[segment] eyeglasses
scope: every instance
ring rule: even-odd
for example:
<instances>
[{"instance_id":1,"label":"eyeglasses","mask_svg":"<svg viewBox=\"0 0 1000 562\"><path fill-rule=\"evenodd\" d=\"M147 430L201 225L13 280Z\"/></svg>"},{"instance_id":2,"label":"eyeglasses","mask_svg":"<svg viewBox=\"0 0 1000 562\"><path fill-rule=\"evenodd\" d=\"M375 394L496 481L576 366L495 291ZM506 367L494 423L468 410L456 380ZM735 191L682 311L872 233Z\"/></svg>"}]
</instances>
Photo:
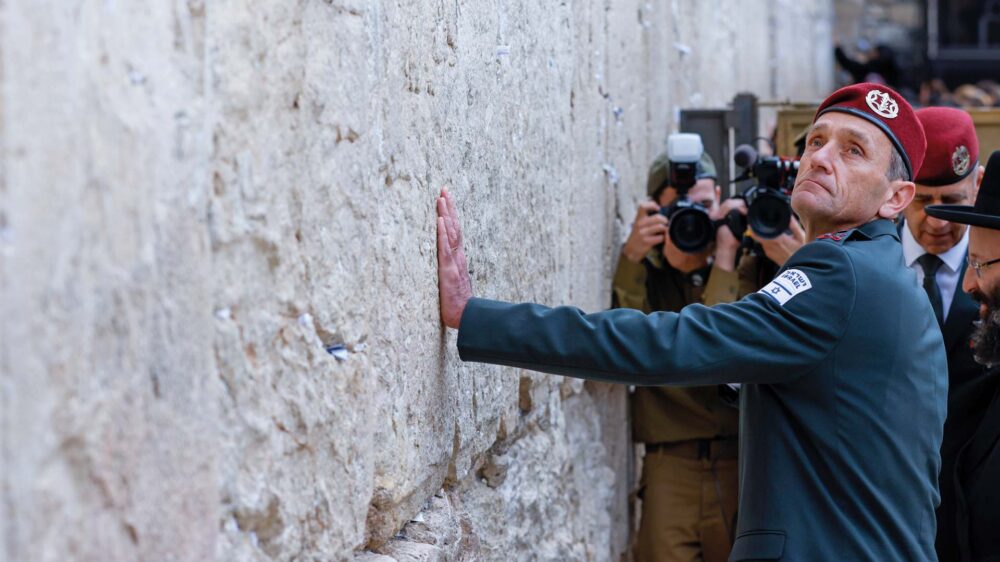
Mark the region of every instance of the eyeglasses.
<instances>
[{"instance_id":1,"label":"eyeglasses","mask_svg":"<svg viewBox=\"0 0 1000 562\"><path fill-rule=\"evenodd\" d=\"M1000 262L1000 258L995 259L982 263L977 262L970 256L968 259L968 265L974 269L977 278L982 278L982 271L992 265Z\"/></svg>"}]
</instances>

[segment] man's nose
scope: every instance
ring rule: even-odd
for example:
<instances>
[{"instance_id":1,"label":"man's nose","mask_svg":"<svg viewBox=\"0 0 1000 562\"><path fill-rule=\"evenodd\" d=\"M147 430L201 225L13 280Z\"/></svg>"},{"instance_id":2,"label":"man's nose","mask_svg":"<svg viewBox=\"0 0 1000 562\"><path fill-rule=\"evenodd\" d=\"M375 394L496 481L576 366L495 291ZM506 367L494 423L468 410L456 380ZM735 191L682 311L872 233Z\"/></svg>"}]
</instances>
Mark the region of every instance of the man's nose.
<instances>
[{"instance_id":1,"label":"man's nose","mask_svg":"<svg viewBox=\"0 0 1000 562\"><path fill-rule=\"evenodd\" d=\"M971 264L968 264L963 278L962 288L965 293L971 293L978 287L976 273Z\"/></svg>"},{"instance_id":2,"label":"man's nose","mask_svg":"<svg viewBox=\"0 0 1000 562\"><path fill-rule=\"evenodd\" d=\"M812 167L821 169L827 173L832 173L832 160L836 150L833 142L828 142L811 154L810 159Z\"/></svg>"},{"instance_id":3,"label":"man's nose","mask_svg":"<svg viewBox=\"0 0 1000 562\"><path fill-rule=\"evenodd\" d=\"M950 225L949 221L943 220L939 218L933 217L928 215L925 220L932 231L940 231L948 229Z\"/></svg>"}]
</instances>

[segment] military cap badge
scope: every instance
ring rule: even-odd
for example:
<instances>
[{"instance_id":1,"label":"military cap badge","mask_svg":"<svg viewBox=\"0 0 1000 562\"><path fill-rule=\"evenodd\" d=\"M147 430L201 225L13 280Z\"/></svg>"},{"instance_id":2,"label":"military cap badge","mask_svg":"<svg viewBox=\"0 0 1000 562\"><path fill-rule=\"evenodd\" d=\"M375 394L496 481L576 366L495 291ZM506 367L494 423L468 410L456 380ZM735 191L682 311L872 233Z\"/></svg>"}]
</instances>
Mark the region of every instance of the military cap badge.
<instances>
[{"instance_id":1,"label":"military cap badge","mask_svg":"<svg viewBox=\"0 0 1000 562\"><path fill-rule=\"evenodd\" d=\"M866 102L871 110L882 117L889 119L893 119L898 115L899 111L898 103L887 93L877 89L871 89L866 96Z\"/></svg>"},{"instance_id":2,"label":"military cap badge","mask_svg":"<svg viewBox=\"0 0 1000 562\"><path fill-rule=\"evenodd\" d=\"M955 174L960 177L965 175L971 164L971 159L969 151L965 145L959 145L952 154L952 167Z\"/></svg>"}]
</instances>

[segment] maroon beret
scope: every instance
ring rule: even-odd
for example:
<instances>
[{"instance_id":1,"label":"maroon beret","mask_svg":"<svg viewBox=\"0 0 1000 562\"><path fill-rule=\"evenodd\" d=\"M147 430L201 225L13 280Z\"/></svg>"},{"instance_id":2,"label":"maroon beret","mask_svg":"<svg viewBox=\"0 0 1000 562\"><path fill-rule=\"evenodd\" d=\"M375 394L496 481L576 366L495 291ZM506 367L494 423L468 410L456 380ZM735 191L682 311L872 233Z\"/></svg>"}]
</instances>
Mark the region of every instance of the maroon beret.
<instances>
[{"instance_id":1,"label":"maroon beret","mask_svg":"<svg viewBox=\"0 0 1000 562\"><path fill-rule=\"evenodd\" d=\"M973 121L968 113L960 109L941 107L931 107L917 110L916 114L923 126L928 140L924 161L915 182L927 186L941 186L953 184L968 176L977 166L979 155L979 146Z\"/></svg>"},{"instance_id":2,"label":"maroon beret","mask_svg":"<svg viewBox=\"0 0 1000 562\"><path fill-rule=\"evenodd\" d=\"M923 161L926 148L926 140L924 130L913 109L901 95L884 85L872 83L859 83L839 89L830 95L819 107L815 115L813 122L825 113L834 111L847 113L867 120L881 129L887 136L901 156L907 169L909 180L913 180Z\"/></svg>"}]
</instances>

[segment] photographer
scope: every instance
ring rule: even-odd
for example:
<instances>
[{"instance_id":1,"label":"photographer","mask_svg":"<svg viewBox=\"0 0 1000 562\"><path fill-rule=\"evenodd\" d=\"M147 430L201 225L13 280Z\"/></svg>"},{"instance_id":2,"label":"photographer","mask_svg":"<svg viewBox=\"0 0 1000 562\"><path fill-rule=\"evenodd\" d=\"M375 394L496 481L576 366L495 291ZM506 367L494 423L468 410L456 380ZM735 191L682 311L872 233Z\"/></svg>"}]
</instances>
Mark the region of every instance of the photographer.
<instances>
[{"instance_id":1,"label":"photographer","mask_svg":"<svg viewBox=\"0 0 1000 562\"><path fill-rule=\"evenodd\" d=\"M643 502L636 548L636 561L702 559L709 562L726 560L731 548L738 494L737 457L738 411L724 402L717 386L692 387L638 387L633 394L631 407L635 440L645 443L646 452L639 492ZM736 300L737 290L736 259L740 241L725 226L716 229L714 243L692 253L681 251L669 234L669 220L660 212L683 196L670 182L670 160L666 152L655 159L648 174L647 192L651 200L640 204L630 235L620 255L613 285L613 307L633 308L645 311L678 311L692 303L712 304ZM702 206L714 221L744 204L736 199L720 205L715 166L708 154L703 154L696 164L694 185L685 190L689 201Z\"/></svg>"}]
</instances>

